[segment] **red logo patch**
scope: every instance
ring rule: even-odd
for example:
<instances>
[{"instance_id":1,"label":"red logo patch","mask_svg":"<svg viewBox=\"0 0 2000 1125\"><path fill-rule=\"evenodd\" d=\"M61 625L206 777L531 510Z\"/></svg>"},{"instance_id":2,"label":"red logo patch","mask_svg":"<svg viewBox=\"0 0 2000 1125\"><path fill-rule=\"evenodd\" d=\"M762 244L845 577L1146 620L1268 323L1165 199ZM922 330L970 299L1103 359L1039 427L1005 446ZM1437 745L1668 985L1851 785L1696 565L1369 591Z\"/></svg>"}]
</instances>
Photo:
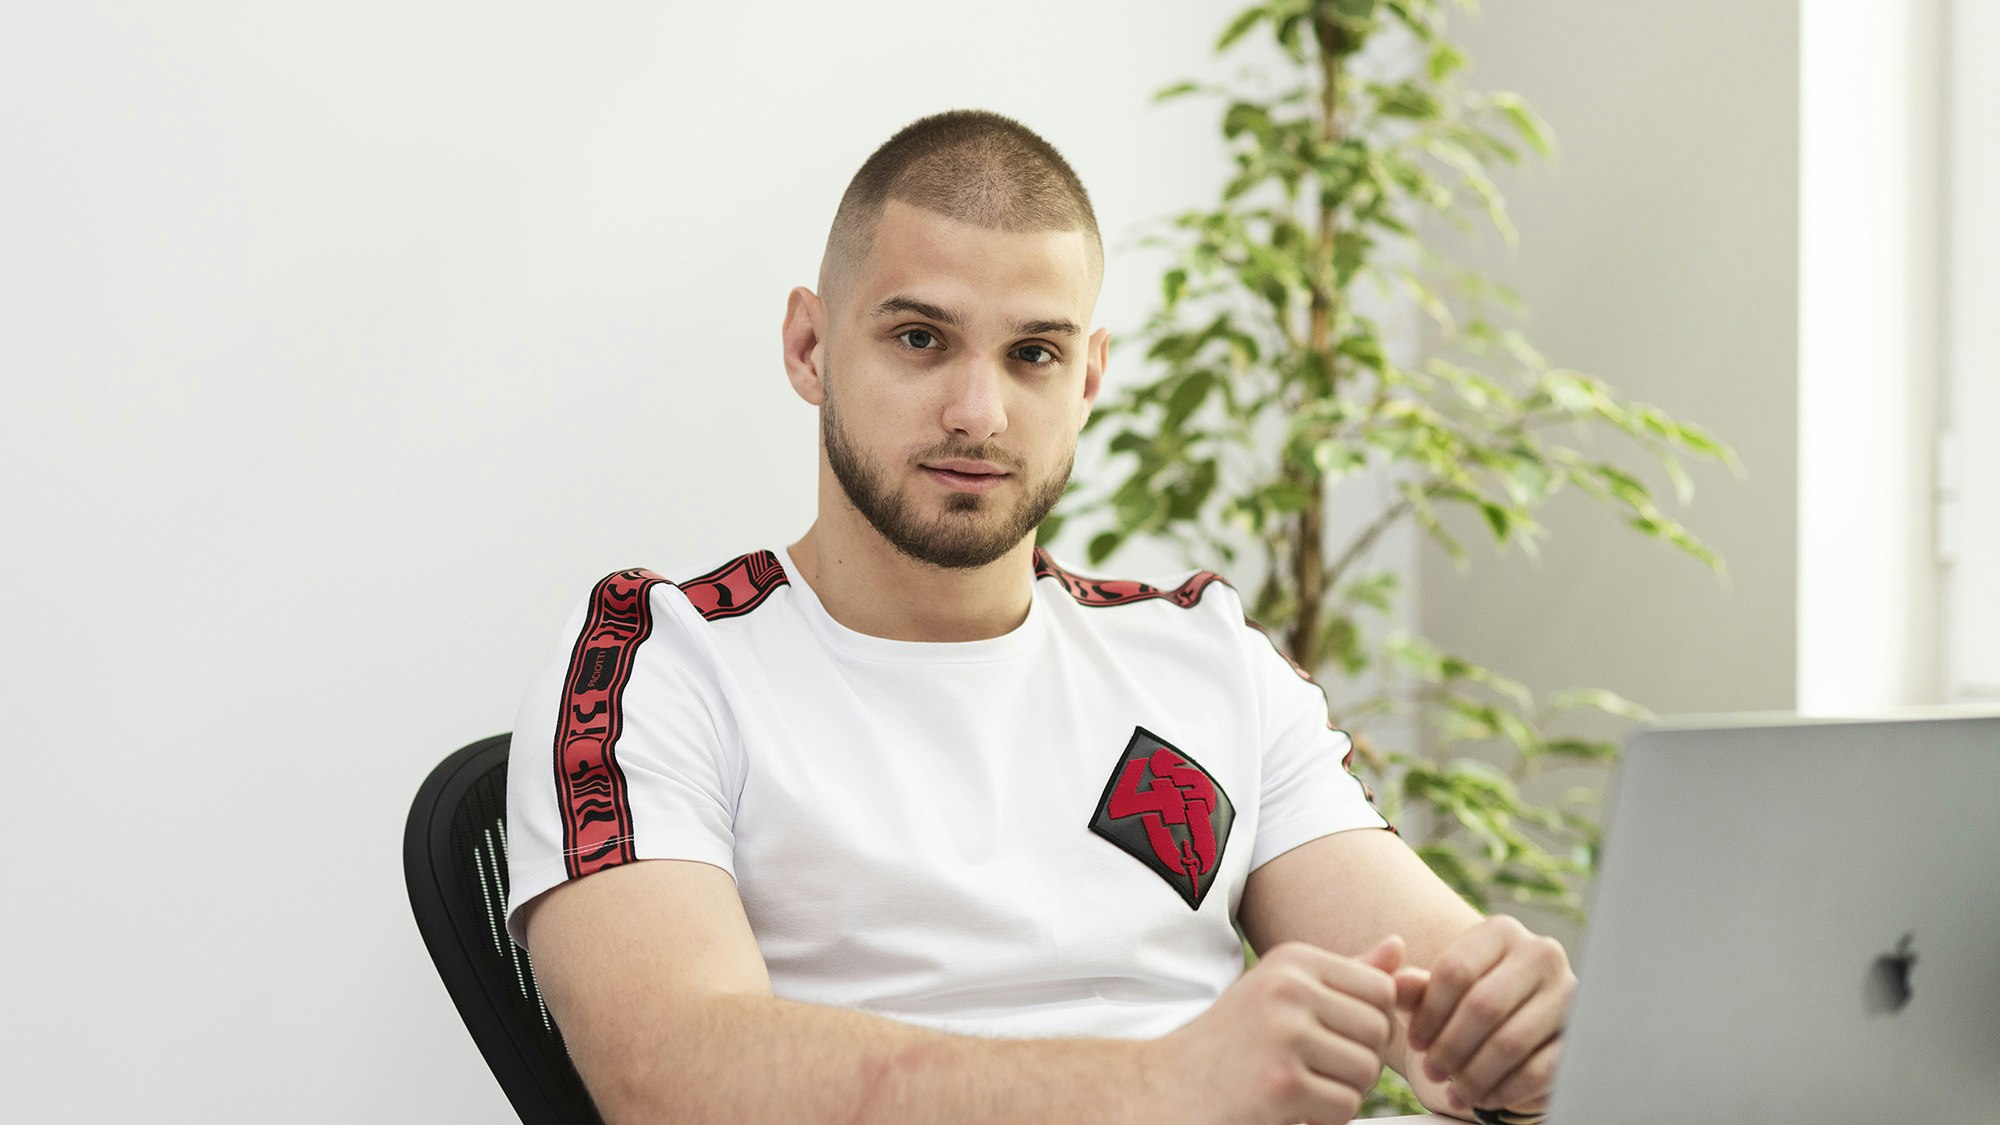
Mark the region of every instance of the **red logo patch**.
<instances>
[{"instance_id":1,"label":"red logo patch","mask_svg":"<svg viewBox=\"0 0 2000 1125\"><path fill-rule=\"evenodd\" d=\"M1205 769L1174 747L1142 727L1136 728L1111 776L1089 828L1150 867L1197 910L1214 882L1234 819L1233 803Z\"/></svg>"}]
</instances>

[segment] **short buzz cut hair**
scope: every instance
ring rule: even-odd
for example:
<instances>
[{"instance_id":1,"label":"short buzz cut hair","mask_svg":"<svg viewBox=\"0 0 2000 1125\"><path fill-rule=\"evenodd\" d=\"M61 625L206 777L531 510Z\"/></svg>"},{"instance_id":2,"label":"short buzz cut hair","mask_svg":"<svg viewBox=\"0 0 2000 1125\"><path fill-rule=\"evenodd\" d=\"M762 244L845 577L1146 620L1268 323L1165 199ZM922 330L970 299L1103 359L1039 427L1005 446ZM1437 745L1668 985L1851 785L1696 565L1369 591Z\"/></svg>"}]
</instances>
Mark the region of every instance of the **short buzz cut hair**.
<instances>
[{"instance_id":1,"label":"short buzz cut hair","mask_svg":"<svg viewBox=\"0 0 2000 1125\"><path fill-rule=\"evenodd\" d=\"M1101 285L1104 261L1102 240L1087 192L1070 165L1050 143L1016 120L984 110L953 110L920 118L900 130L867 159L849 183L834 217L820 271L822 297L831 291L841 300L858 267L872 249L877 223L891 198L961 222L989 229L1026 232L1079 230L1084 233L1092 285Z\"/></svg>"}]
</instances>

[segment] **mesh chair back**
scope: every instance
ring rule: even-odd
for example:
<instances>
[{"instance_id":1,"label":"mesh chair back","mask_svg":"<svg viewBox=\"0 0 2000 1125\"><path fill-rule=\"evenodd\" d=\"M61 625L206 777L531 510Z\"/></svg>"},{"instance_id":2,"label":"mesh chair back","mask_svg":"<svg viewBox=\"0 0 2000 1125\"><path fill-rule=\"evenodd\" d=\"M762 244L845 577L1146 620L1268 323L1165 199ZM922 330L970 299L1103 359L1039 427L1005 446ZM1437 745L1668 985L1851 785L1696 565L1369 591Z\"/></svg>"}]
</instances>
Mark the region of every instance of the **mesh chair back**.
<instances>
[{"instance_id":1,"label":"mesh chair back","mask_svg":"<svg viewBox=\"0 0 2000 1125\"><path fill-rule=\"evenodd\" d=\"M512 942L504 926L508 884L505 791L509 735L501 734L470 744L446 758L421 785L407 821L404 846L406 884L419 929L453 1002L499 1083L525 1125L601 1125L601 1120L574 1068L559 1033L542 1000L527 953Z\"/></svg>"}]
</instances>

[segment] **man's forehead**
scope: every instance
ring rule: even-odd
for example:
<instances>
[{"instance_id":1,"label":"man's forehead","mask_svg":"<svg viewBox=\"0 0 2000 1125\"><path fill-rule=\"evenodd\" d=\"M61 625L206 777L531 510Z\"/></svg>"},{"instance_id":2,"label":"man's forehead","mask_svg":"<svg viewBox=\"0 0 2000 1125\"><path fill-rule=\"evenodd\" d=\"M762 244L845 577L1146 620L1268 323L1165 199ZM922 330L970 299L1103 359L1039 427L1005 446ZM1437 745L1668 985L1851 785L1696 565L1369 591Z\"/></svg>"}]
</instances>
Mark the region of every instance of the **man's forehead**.
<instances>
[{"instance_id":1,"label":"man's forehead","mask_svg":"<svg viewBox=\"0 0 2000 1125\"><path fill-rule=\"evenodd\" d=\"M897 297L960 314L977 313L997 300L1025 306L1009 309L1021 321L1070 319L1094 304L1087 236L1082 230L1013 231L982 226L892 199L885 203L857 278L862 315L871 315Z\"/></svg>"}]
</instances>

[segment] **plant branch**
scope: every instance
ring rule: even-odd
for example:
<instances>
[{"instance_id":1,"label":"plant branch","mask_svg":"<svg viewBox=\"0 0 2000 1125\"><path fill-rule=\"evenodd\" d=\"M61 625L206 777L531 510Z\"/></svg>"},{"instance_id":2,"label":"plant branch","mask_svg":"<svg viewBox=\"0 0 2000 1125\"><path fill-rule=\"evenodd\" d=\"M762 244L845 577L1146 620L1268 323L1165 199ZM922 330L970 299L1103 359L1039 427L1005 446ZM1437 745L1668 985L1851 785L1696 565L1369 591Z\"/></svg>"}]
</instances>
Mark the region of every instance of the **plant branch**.
<instances>
[{"instance_id":1,"label":"plant branch","mask_svg":"<svg viewBox=\"0 0 2000 1125\"><path fill-rule=\"evenodd\" d=\"M1293 658L1306 668L1318 667L1321 656L1326 581L1324 569L1326 491L1323 473L1311 462L1290 467L1290 473L1308 498L1293 530L1293 576L1297 593L1297 612L1292 623L1289 645ZM1334 393L1338 384L1331 356L1337 277L1323 275L1331 263L1337 238L1337 206L1322 184L1318 196L1317 244L1313 268L1309 273L1310 304L1308 342L1310 354L1327 357L1328 394ZM1342 59L1347 47L1345 31L1328 14L1315 15L1314 30L1320 58L1319 138L1330 151L1339 139L1338 109Z\"/></svg>"},{"instance_id":2,"label":"plant branch","mask_svg":"<svg viewBox=\"0 0 2000 1125\"><path fill-rule=\"evenodd\" d=\"M1378 515L1347 547L1327 572L1328 585L1336 585L1346 572L1379 538L1382 534L1414 509L1414 502L1406 496ZM1427 494L1432 490L1427 486L1423 491Z\"/></svg>"}]
</instances>

